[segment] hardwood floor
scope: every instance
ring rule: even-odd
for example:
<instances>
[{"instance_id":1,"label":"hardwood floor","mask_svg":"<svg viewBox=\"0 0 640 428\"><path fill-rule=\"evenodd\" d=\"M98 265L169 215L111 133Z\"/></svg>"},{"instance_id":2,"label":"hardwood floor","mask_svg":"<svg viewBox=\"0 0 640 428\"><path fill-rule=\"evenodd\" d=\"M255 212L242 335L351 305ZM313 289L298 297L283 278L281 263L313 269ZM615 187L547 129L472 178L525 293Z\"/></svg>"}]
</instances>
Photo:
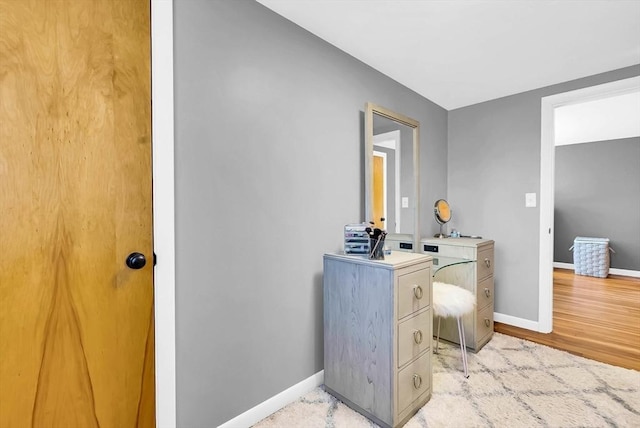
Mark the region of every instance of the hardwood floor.
<instances>
[{"instance_id":1,"label":"hardwood floor","mask_svg":"<svg viewBox=\"0 0 640 428\"><path fill-rule=\"evenodd\" d=\"M640 279L610 274L607 279L576 275L572 270L554 269L553 312L553 333L544 334L500 323L495 323L494 331L532 341L588 358L622 367L640 370Z\"/></svg>"}]
</instances>

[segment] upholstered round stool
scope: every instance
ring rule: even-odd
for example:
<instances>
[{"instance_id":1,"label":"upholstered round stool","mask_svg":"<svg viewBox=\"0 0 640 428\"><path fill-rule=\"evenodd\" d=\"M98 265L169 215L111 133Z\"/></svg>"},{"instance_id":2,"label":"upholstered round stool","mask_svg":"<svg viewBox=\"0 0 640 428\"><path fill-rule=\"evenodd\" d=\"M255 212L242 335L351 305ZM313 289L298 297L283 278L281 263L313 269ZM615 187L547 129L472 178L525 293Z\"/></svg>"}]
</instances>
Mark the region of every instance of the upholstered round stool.
<instances>
[{"instance_id":1,"label":"upholstered round stool","mask_svg":"<svg viewBox=\"0 0 640 428\"><path fill-rule=\"evenodd\" d=\"M441 282L433 282L433 307L434 313L438 318L438 326L435 353L438 353L440 330L440 324L441 318L454 317L457 321L458 331L465 377L469 378L467 364L466 346L462 316L473 311L476 304L475 296L469 291L459 286Z\"/></svg>"}]
</instances>

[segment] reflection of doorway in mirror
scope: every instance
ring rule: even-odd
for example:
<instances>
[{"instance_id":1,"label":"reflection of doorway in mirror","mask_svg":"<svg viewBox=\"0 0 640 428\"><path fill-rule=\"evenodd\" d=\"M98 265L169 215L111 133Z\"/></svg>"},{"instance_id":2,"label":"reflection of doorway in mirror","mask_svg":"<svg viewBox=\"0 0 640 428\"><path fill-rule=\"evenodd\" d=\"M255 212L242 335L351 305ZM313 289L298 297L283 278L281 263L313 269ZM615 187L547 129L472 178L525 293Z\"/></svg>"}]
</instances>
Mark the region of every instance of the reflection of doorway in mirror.
<instances>
[{"instance_id":1,"label":"reflection of doorway in mirror","mask_svg":"<svg viewBox=\"0 0 640 428\"><path fill-rule=\"evenodd\" d=\"M385 228L386 224L379 219L383 218L387 219L387 202L386 198L387 192L386 186L387 164L387 154L383 152L375 151L373 153L373 219L369 219L375 222L375 227L383 229Z\"/></svg>"},{"instance_id":2,"label":"reflection of doorway in mirror","mask_svg":"<svg viewBox=\"0 0 640 428\"><path fill-rule=\"evenodd\" d=\"M400 176L401 172L400 130L388 132L382 133L373 136L374 154L374 162L376 154L384 153L387 156L391 156L390 161L393 165L386 164L383 183L385 188L384 195L384 217L386 221L387 230L392 233L400 233L401 205L400 200L401 192L400 188L401 180ZM377 223L379 219L375 206L375 187L374 189L374 218ZM391 212L386 208L390 206L392 207Z\"/></svg>"}]
</instances>

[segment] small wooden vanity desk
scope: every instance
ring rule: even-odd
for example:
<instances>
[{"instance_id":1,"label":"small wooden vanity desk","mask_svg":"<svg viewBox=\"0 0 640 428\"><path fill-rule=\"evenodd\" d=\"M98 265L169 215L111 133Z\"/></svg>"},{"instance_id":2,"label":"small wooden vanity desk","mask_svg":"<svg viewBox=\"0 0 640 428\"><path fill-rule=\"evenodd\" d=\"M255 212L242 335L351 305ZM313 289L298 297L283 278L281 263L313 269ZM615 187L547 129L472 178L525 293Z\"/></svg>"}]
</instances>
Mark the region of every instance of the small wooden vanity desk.
<instances>
[{"instance_id":1,"label":"small wooden vanity desk","mask_svg":"<svg viewBox=\"0 0 640 428\"><path fill-rule=\"evenodd\" d=\"M421 240L421 249L423 253L433 256L433 268L434 276L433 280L457 285L469 290L476 296L476 310L463 318L466 346L477 353L493 336L494 290L494 241L486 239L458 238L432 238ZM453 343L459 343L456 320L451 318L442 320L440 337Z\"/></svg>"},{"instance_id":2,"label":"small wooden vanity desk","mask_svg":"<svg viewBox=\"0 0 640 428\"><path fill-rule=\"evenodd\" d=\"M326 391L335 396L352 408L385 428L401 426L430 399L432 390L431 349L432 335L432 257L423 254L402 252L393 252L382 260L370 260L366 257L335 254L324 254L324 379Z\"/></svg>"}]
</instances>

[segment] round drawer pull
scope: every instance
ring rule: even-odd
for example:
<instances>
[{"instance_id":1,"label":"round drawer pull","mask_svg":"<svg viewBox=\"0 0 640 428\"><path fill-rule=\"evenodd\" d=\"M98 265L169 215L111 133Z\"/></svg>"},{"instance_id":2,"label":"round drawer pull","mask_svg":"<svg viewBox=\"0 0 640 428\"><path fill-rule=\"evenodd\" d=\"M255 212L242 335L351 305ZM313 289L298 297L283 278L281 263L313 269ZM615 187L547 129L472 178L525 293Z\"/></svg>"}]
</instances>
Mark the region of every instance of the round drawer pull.
<instances>
[{"instance_id":1,"label":"round drawer pull","mask_svg":"<svg viewBox=\"0 0 640 428\"><path fill-rule=\"evenodd\" d=\"M486 297L489 298L491 296L491 292L489 288L485 288L484 291Z\"/></svg>"},{"instance_id":2,"label":"round drawer pull","mask_svg":"<svg viewBox=\"0 0 640 428\"><path fill-rule=\"evenodd\" d=\"M414 330L413 334L414 342L417 344L421 344L423 340L423 335L421 330Z\"/></svg>"},{"instance_id":3,"label":"round drawer pull","mask_svg":"<svg viewBox=\"0 0 640 428\"><path fill-rule=\"evenodd\" d=\"M491 266L491 260L489 258L485 258L484 261L487 268L490 268Z\"/></svg>"},{"instance_id":4,"label":"round drawer pull","mask_svg":"<svg viewBox=\"0 0 640 428\"><path fill-rule=\"evenodd\" d=\"M421 286L419 285L415 285L413 291L414 291L414 295L416 298L417 299L421 299L423 296L423 291Z\"/></svg>"},{"instance_id":5,"label":"round drawer pull","mask_svg":"<svg viewBox=\"0 0 640 428\"><path fill-rule=\"evenodd\" d=\"M422 379L420 375L418 374L414 374L413 376L413 380L414 388L416 389L420 389L422 384Z\"/></svg>"},{"instance_id":6,"label":"round drawer pull","mask_svg":"<svg viewBox=\"0 0 640 428\"><path fill-rule=\"evenodd\" d=\"M487 318L486 319L485 317L484 322L487 327L490 327L491 323L491 320Z\"/></svg>"}]
</instances>

